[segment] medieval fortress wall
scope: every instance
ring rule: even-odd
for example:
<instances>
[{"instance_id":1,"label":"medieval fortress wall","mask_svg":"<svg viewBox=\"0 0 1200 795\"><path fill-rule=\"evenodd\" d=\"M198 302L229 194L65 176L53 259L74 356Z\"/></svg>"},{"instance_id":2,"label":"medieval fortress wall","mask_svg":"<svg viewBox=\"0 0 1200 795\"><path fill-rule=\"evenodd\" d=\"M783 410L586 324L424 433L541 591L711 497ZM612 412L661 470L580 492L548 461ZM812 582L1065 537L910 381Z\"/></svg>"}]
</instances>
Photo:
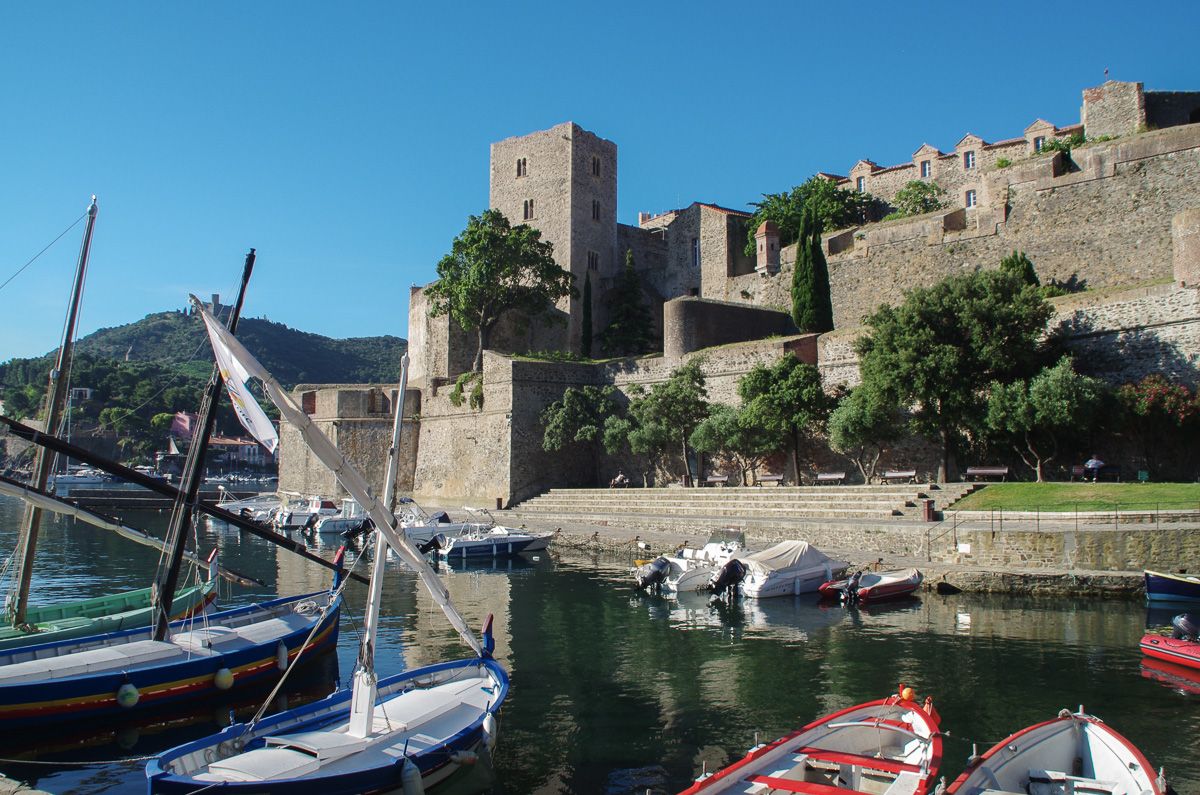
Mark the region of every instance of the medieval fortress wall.
<instances>
[{"instance_id":1,"label":"medieval fortress wall","mask_svg":"<svg viewBox=\"0 0 1200 795\"><path fill-rule=\"evenodd\" d=\"M859 381L854 346L863 316L915 286L927 286L949 275L994 266L1014 248L1027 252L1042 278L1087 290L1056 299L1051 329L1062 329L1090 371L1118 383L1158 371L1191 384L1199 383L1200 324L1200 92L1145 92L1141 84L1110 82L1084 91L1080 123L1060 127L1038 118L1017 138L991 143L968 134L948 153L923 144L908 163L884 168L863 159L846 176L826 175L848 189L863 189L887 201L911 179L933 180L945 190L946 208L926 215L834 231L824 236L837 329L820 337L785 335L795 246L767 266L743 255L748 214L702 202L656 215L642 214L636 226L616 223L617 146L570 123L492 145L490 202L515 224L527 222L539 228L582 292L584 277L592 278L596 331L604 327L603 299L629 250L659 324L665 354L598 364L553 363L503 355L538 350L579 350L580 298L559 302L556 322L531 324L508 321L495 335L484 365L483 411L451 405L448 396L454 377L471 368L476 339L443 317L431 318L423 288L413 288L410 307L411 386L419 393L419 438L409 481L417 497L507 504L555 486L595 483L598 464L577 450L553 455L541 450L540 412L569 386L612 384L625 393L636 384L648 387L694 356L702 356L711 400L736 403L736 380L756 364L770 364L787 349L818 365L828 387ZM289 460L304 457L285 437L280 488L318 482ZM1049 139L1068 137L1082 128L1093 141L1065 153L1039 151ZM602 461L601 476L621 462Z\"/></svg>"}]
</instances>

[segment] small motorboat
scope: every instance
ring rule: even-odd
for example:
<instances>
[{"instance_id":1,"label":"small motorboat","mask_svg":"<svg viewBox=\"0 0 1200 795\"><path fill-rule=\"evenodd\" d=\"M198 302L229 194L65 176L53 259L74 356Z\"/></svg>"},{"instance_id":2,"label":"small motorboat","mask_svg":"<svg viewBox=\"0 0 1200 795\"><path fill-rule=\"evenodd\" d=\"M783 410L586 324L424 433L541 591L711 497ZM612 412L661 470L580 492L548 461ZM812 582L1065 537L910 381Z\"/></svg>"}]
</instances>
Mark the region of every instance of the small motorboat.
<instances>
[{"instance_id":1,"label":"small motorboat","mask_svg":"<svg viewBox=\"0 0 1200 795\"><path fill-rule=\"evenodd\" d=\"M1155 633L1148 633L1144 635L1139 644L1142 651L1146 656L1190 668L1200 669L1200 620L1190 614L1185 613L1177 616L1172 620L1174 630L1171 636Z\"/></svg>"},{"instance_id":2,"label":"small motorboat","mask_svg":"<svg viewBox=\"0 0 1200 795\"><path fill-rule=\"evenodd\" d=\"M729 589L740 589L743 595L750 598L766 598L816 592L821 584L842 575L849 564L843 561L835 561L807 542L791 540L780 542L760 552L736 555L713 573L711 583L714 592L719 596Z\"/></svg>"},{"instance_id":3,"label":"small motorboat","mask_svg":"<svg viewBox=\"0 0 1200 795\"><path fill-rule=\"evenodd\" d=\"M965 770L948 788L947 795L1055 795L1061 793L1104 793L1108 795L1166 795L1168 790L1163 772L1155 770L1135 746L1099 719L1083 713L1082 708L1076 714L1063 709L1057 718L1030 726L1006 738L979 757L972 756Z\"/></svg>"},{"instance_id":4,"label":"small motorboat","mask_svg":"<svg viewBox=\"0 0 1200 795\"><path fill-rule=\"evenodd\" d=\"M282 505L276 510L272 519L272 525L280 532L285 532L291 530L300 530L316 524L323 516L335 516L341 511L332 500L313 496L300 501Z\"/></svg>"},{"instance_id":5,"label":"small motorboat","mask_svg":"<svg viewBox=\"0 0 1200 795\"><path fill-rule=\"evenodd\" d=\"M682 795L718 793L806 793L810 795L837 795L841 793L874 793L890 795L924 795L932 790L942 756L942 737L939 731L939 718L930 698L918 705L910 688L901 687L901 694L844 709L819 719L771 743L755 746L739 761L714 773L701 775Z\"/></svg>"},{"instance_id":6,"label":"small motorboat","mask_svg":"<svg viewBox=\"0 0 1200 795\"><path fill-rule=\"evenodd\" d=\"M445 560L458 560L470 558L494 558L545 550L553 537L552 533L536 534L500 526L483 529L467 531L455 536L448 537L441 534L434 537L437 555Z\"/></svg>"},{"instance_id":7,"label":"small motorboat","mask_svg":"<svg viewBox=\"0 0 1200 795\"><path fill-rule=\"evenodd\" d=\"M820 586L819 591L823 599L838 599L848 604L860 603L865 604L908 596L915 592L923 582L923 575L915 568L875 572L857 572L849 578L827 581Z\"/></svg>"},{"instance_id":8,"label":"small motorboat","mask_svg":"<svg viewBox=\"0 0 1200 795\"><path fill-rule=\"evenodd\" d=\"M1144 569L1146 599L1151 602L1163 601L1176 602L1200 602L1200 578L1195 575L1162 573Z\"/></svg>"},{"instance_id":9,"label":"small motorboat","mask_svg":"<svg viewBox=\"0 0 1200 795\"><path fill-rule=\"evenodd\" d=\"M714 533L703 547L697 549L685 546L672 555L662 555L635 568L634 579L638 589L655 588L671 592L692 592L712 589L710 582L715 569L723 567L734 555L745 551L744 533L734 530L724 530Z\"/></svg>"}]
</instances>

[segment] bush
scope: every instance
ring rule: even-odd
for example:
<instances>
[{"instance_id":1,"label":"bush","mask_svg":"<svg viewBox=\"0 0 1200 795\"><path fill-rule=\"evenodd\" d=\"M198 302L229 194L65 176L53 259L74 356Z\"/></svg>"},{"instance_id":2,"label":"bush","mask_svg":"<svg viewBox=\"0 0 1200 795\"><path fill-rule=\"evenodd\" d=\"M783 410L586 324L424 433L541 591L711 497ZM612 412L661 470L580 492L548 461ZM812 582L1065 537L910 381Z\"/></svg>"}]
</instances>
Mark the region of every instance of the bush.
<instances>
[{"instance_id":1,"label":"bush","mask_svg":"<svg viewBox=\"0 0 1200 795\"><path fill-rule=\"evenodd\" d=\"M1001 157L997 159L995 164L998 169L1008 168L1013 162L1007 158Z\"/></svg>"},{"instance_id":2,"label":"bush","mask_svg":"<svg viewBox=\"0 0 1200 795\"><path fill-rule=\"evenodd\" d=\"M944 207L944 202L939 198L946 192L935 183L918 180L912 180L897 192L892 202L896 210L884 219L907 217L935 211Z\"/></svg>"},{"instance_id":3,"label":"bush","mask_svg":"<svg viewBox=\"0 0 1200 795\"><path fill-rule=\"evenodd\" d=\"M461 407L464 401L464 393L470 384L470 391L466 397L469 407L473 410L481 410L483 406L483 382L482 373L477 371L468 371L458 376L453 389L448 396L452 406Z\"/></svg>"}]
</instances>

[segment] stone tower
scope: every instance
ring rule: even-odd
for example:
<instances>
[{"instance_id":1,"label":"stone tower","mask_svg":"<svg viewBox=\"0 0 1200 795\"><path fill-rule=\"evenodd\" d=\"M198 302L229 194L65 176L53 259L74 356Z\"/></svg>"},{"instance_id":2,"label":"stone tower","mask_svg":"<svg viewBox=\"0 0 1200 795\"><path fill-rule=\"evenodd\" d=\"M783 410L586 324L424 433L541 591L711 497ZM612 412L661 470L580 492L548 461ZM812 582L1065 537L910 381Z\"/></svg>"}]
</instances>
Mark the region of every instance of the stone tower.
<instances>
[{"instance_id":1,"label":"stone tower","mask_svg":"<svg viewBox=\"0 0 1200 795\"><path fill-rule=\"evenodd\" d=\"M546 326L536 333L534 347L579 351L582 313L581 302L585 277L590 270L594 294L602 294L601 286L618 271L616 206L617 190L617 146L612 142L601 138L569 121L545 130L491 144L489 207L501 211L513 225L526 223L541 231L543 240L553 243L556 262L574 275L579 298L562 298L557 306L567 324ZM598 307L593 307L595 317L599 317Z\"/></svg>"}]
</instances>

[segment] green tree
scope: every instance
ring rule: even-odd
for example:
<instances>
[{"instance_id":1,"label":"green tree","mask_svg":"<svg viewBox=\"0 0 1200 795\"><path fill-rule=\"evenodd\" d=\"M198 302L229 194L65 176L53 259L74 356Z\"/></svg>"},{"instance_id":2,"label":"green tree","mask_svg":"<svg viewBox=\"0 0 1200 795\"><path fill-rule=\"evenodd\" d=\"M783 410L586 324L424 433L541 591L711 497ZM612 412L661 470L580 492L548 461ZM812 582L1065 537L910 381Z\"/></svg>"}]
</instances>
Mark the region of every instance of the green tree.
<instances>
[{"instance_id":1,"label":"green tree","mask_svg":"<svg viewBox=\"0 0 1200 795\"><path fill-rule=\"evenodd\" d=\"M1044 468L1058 455L1060 438L1090 426L1102 399L1103 385L1095 379L1075 373L1069 357L1063 357L1055 366L1046 368L1029 380L1019 379L1006 383L993 382L989 395L986 422L992 434L1008 443L1034 473L1038 482L1044 482Z\"/></svg>"},{"instance_id":2,"label":"green tree","mask_svg":"<svg viewBox=\"0 0 1200 795\"><path fill-rule=\"evenodd\" d=\"M1039 286L1040 282L1032 261L1023 252L1015 251L1004 257L1000 262L1000 270L1028 285Z\"/></svg>"},{"instance_id":3,"label":"green tree","mask_svg":"<svg viewBox=\"0 0 1200 795\"><path fill-rule=\"evenodd\" d=\"M477 350L473 370L482 372L482 355L495 325L506 312L515 311L531 317L546 311L554 300L578 294L572 284L573 276L554 262L552 244L542 241L539 231L526 225L511 226L506 217L498 210L487 210L480 216L470 216L466 229L453 240L451 252L440 260L437 266L439 280L427 289L431 316L447 314L464 330L477 332Z\"/></svg>"},{"instance_id":4,"label":"green tree","mask_svg":"<svg viewBox=\"0 0 1200 795\"><path fill-rule=\"evenodd\" d=\"M809 180L785 193L764 194L761 202L751 203L755 210L748 224L745 254L752 258L756 253L755 232L764 221L771 220L779 227L781 246L789 245L799 239L802 214L806 208L812 211L823 229L833 230L867 222L874 214L879 200L867 193L838 188L835 181L815 174Z\"/></svg>"},{"instance_id":5,"label":"green tree","mask_svg":"<svg viewBox=\"0 0 1200 795\"><path fill-rule=\"evenodd\" d=\"M857 466L866 484L872 481L879 460L888 447L900 437L904 423L903 416L896 406L877 390L861 384L849 393L831 413L828 420L829 441L832 449L850 458Z\"/></svg>"},{"instance_id":6,"label":"green tree","mask_svg":"<svg viewBox=\"0 0 1200 795\"><path fill-rule=\"evenodd\" d=\"M592 289L590 277L590 272L585 277L582 302L581 335L581 354L583 358L591 358L592 354L593 328L592 305Z\"/></svg>"},{"instance_id":7,"label":"green tree","mask_svg":"<svg viewBox=\"0 0 1200 795\"><path fill-rule=\"evenodd\" d=\"M832 305L827 265L823 251L820 220L812 210L806 210L802 216L791 288L792 316L797 328L803 333L823 333L833 329Z\"/></svg>"},{"instance_id":8,"label":"green tree","mask_svg":"<svg viewBox=\"0 0 1200 795\"><path fill-rule=\"evenodd\" d=\"M942 188L935 183L918 180L911 180L898 190L891 203L896 210L887 216L884 220L918 215L938 210L945 206L941 198L945 192Z\"/></svg>"},{"instance_id":9,"label":"green tree","mask_svg":"<svg viewBox=\"0 0 1200 795\"><path fill-rule=\"evenodd\" d=\"M685 480L690 481L692 475L688 461L690 448L689 437L695 429L708 415L707 393L701 359L694 359L672 372L667 381L653 385L648 393L643 390L631 390L627 421L612 422L605 430L606 448L612 451L627 443L632 452L649 457L652 466L662 459L670 447L681 452Z\"/></svg>"},{"instance_id":10,"label":"green tree","mask_svg":"<svg viewBox=\"0 0 1200 795\"><path fill-rule=\"evenodd\" d=\"M749 473L758 469L769 455L779 449L776 441L767 430L748 419L743 412L725 404L715 404L710 407L709 415L694 430L689 440L693 448L703 453L725 457L738 467L741 484L749 484Z\"/></svg>"},{"instance_id":11,"label":"green tree","mask_svg":"<svg viewBox=\"0 0 1200 795\"><path fill-rule=\"evenodd\" d=\"M600 335L601 350L608 356L624 356L641 354L649 351L652 340L652 320L650 312L643 299L642 285L634 267L633 251L626 250L624 269L605 298L610 321L607 327Z\"/></svg>"},{"instance_id":12,"label":"green tree","mask_svg":"<svg viewBox=\"0 0 1200 795\"><path fill-rule=\"evenodd\" d=\"M986 396L992 381L1006 382L1036 372L1041 352L1039 342L1052 311L1037 288L1026 284L1003 272L989 271L950 277L932 286L910 290L899 306L882 306L865 320L869 331L857 344L863 383L878 390L898 408L910 410L910 427L938 443L941 451L938 478L942 482L957 475L955 452L964 433L981 431L986 413Z\"/></svg>"},{"instance_id":13,"label":"green tree","mask_svg":"<svg viewBox=\"0 0 1200 795\"><path fill-rule=\"evenodd\" d=\"M615 399L616 389L611 386L585 386L580 388L568 387L560 398L541 411L540 419L544 429L542 447L549 452L556 452L569 445L579 445L587 450L592 461L594 482L599 484L600 451L604 440L605 421L617 413L618 407Z\"/></svg>"},{"instance_id":14,"label":"green tree","mask_svg":"<svg viewBox=\"0 0 1200 795\"><path fill-rule=\"evenodd\" d=\"M797 478L800 472L799 451L806 441L822 431L836 399L824 392L817 368L803 362L793 354L788 353L771 366L757 365L739 380L738 391L742 401L745 421L763 430L771 440L774 450L788 449Z\"/></svg>"}]
</instances>

